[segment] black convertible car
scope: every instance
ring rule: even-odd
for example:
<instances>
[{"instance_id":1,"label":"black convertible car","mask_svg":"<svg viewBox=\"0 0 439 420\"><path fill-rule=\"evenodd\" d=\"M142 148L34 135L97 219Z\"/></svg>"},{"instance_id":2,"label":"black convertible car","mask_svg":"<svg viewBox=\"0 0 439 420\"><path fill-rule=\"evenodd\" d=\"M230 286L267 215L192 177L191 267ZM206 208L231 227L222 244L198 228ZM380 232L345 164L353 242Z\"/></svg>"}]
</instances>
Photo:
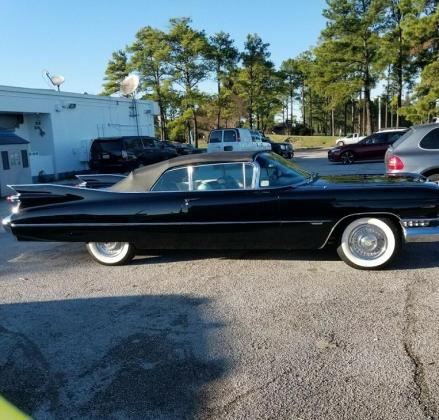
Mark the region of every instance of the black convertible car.
<instances>
[{"instance_id":1,"label":"black convertible car","mask_svg":"<svg viewBox=\"0 0 439 420\"><path fill-rule=\"evenodd\" d=\"M11 187L19 193L9 199L16 204L12 215L3 220L4 227L12 232L19 240L42 241L68 241L85 242L90 253L98 262L109 265L125 264L135 255L136 249L316 249L335 244L341 259L356 268L371 269L383 267L394 258L403 242L439 241L439 186L421 176L405 175L388 176L376 175L320 176L309 172L273 153L265 152L228 152L182 156L135 170L125 178L92 176L82 177L82 187L72 187L57 185L19 185Z\"/></svg>"}]
</instances>

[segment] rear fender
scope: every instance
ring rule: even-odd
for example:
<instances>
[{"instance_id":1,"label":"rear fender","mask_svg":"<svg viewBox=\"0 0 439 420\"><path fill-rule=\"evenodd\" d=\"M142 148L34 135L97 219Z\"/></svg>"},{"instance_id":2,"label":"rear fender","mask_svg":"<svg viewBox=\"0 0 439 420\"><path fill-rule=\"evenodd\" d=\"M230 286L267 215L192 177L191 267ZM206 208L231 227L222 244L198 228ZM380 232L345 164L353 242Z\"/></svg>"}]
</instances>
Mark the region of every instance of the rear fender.
<instances>
[{"instance_id":1,"label":"rear fender","mask_svg":"<svg viewBox=\"0 0 439 420\"><path fill-rule=\"evenodd\" d=\"M8 198L14 205L20 205L20 209L43 206L58 203L63 203L73 201L82 200L88 198L92 198L96 193L90 189L68 186L48 184L31 184L27 185L9 185L10 188L18 193Z\"/></svg>"}]
</instances>

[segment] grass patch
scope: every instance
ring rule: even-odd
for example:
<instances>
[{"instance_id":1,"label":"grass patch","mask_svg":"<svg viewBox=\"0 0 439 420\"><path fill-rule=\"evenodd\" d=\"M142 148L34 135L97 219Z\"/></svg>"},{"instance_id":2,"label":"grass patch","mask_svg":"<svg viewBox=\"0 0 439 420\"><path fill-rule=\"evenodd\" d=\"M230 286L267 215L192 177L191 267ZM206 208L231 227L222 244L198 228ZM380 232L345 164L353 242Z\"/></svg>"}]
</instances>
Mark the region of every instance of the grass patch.
<instances>
[{"instance_id":1,"label":"grass patch","mask_svg":"<svg viewBox=\"0 0 439 420\"><path fill-rule=\"evenodd\" d=\"M306 136L290 135L292 136L284 135L268 135L271 139L277 142L282 142L288 139L292 142L295 149L300 148L314 148L331 147L335 146L335 139L338 137L332 136Z\"/></svg>"}]
</instances>

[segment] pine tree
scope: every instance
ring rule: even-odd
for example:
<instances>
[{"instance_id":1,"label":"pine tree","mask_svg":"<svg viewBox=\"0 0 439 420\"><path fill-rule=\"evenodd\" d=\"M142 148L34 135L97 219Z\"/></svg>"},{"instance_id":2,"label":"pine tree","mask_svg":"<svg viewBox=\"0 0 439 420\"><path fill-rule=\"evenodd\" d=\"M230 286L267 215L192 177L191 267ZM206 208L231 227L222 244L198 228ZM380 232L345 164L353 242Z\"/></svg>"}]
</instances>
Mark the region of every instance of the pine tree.
<instances>
[{"instance_id":1,"label":"pine tree","mask_svg":"<svg viewBox=\"0 0 439 420\"><path fill-rule=\"evenodd\" d=\"M200 104L198 102L201 96L198 87L199 83L208 77L209 71L209 64L206 57L209 47L204 31L199 31L194 29L190 26L191 22L191 18L175 18L170 20L171 26L169 34L171 64L173 69L172 73L174 81L179 84L184 91L182 98L182 107L185 111L190 110L193 127L188 131L191 133L190 140L194 140L196 148L198 146L198 135L197 112ZM186 111L184 115L189 115Z\"/></svg>"},{"instance_id":2,"label":"pine tree","mask_svg":"<svg viewBox=\"0 0 439 420\"><path fill-rule=\"evenodd\" d=\"M171 86L171 67L170 62L171 50L167 34L161 31L148 26L137 32L135 42L129 47L129 51L132 55L130 62L130 67L136 70L140 76L141 82L141 88L145 93L145 98L153 100L157 102L159 109L160 117L159 121L160 127L160 136L162 140L166 138L167 115L166 111L169 103L169 98Z\"/></svg>"},{"instance_id":3,"label":"pine tree","mask_svg":"<svg viewBox=\"0 0 439 420\"><path fill-rule=\"evenodd\" d=\"M211 64L217 86L216 105L216 127L220 129L221 121L221 116L223 109L227 115L227 109L231 104L231 99L233 79L233 74L236 69L236 67L239 55L238 51L234 46L234 41L231 39L229 34L224 32L219 32L210 37L209 47L207 57Z\"/></svg>"},{"instance_id":4,"label":"pine tree","mask_svg":"<svg viewBox=\"0 0 439 420\"><path fill-rule=\"evenodd\" d=\"M372 129L371 96L371 90L374 86L379 75L375 66L377 62L380 42L378 31L382 22L384 11L384 5L383 0L327 0L328 7L324 10L323 14L328 21L327 26L321 33L321 42L318 48L320 52L324 51L331 56L334 65L331 71L337 73L342 81L343 89L350 91L350 86L360 85L364 95L366 120L366 133L371 135ZM322 61L328 63L328 59Z\"/></svg>"},{"instance_id":5,"label":"pine tree","mask_svg":"<svg viewBox=\"0 0 439 420\"><path fill-rule=\"evenodd\" d=\"M256 34L248 34L244 46L244 50L240 56L242 63L242 67L239 71L237 77L238 89L238 93L245 103L247 110L248 123L251 129L254 127L255 119L258 120L256 112L262 108L261 103L263 99L259 96L263 90L263 86L267 78L272 78L274 75L274 64L269 60L270 54L268 50L269 44L263 42L261 38Z\"/></svg>"},{"instance_id":6,"label":"pine tree","mask_svg":"<svg viewBox=\"0 0 439 420\"><path fill-rule=\"evenodd\" d=\"M290 134L292 134L292 127L294 123L294 113L293 111L294 101L296 97L296 90L300 86L301 82L301 73L299 69L299 65L297 61L293 59L288 59L283 61L280 68L281 73L284 83L284 90L287 97L287 112L289 107L290 116L289 114L290 125Z\"/></svg>"},{"instance_id":7,"label":"pine tree","mask_svg":"<svg viewBox=\"0 0 439 420\"><path fill-rule=\"evenodd\" d=\"M430 121L432 117L438 116L439 112L439 8L436 0L417 0L416 4L420 13L420 18L409 18L406 23L408 35L412 41L412 49L411 51L415 58L415 62L421 70L420 79L419 83L415 86L415 103L405 107L400 111L411 121L417 123Z\"/></svg>"},{"instance_id":8,"label":"pine tree","mask_svg":"<svg viewBox=\"0 0 439 420\"><path fill-rule=\"evenodd\" d=\"M128 59L126 51L122 50L119 50L112 53L112 58L108 62L107 67L105 73L103 88L101 95L110 95L120 91L120 84L123 80L129 73L128 64Z\"/></svg>"},{"instance_id":9,"label":"pine tree","mask_svg":"<svg viewBox=\"0 0 439 420\"><path fill-rule=\"evenodd\" d=\"M384 31L380 44L380 64L383 69L387 69L389 81L392 88L395 92L396 118L396 126L400 126L400 115L399 111L402 105L402 99L404 86L411 86L416 71L416 67L413 62L411 51L412 40L408 33L405 23L407 19L419 18L419 13L412 0L386 0L385 5L385 13L383 25Z\"/></svg>"}]
</instances>

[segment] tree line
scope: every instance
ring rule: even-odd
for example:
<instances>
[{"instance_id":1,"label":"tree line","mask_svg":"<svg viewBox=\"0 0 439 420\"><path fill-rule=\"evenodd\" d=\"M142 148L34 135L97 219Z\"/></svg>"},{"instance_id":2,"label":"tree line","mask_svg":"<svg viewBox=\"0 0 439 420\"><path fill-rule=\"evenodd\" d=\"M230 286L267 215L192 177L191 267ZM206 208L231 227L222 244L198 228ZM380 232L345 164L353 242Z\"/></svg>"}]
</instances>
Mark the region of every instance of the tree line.
<instances>
[{"instance_id":1,"label":"tree line","mask_svg":"<svg viewBox=\"0 0 439 420\"><path fill-rule=\"evenodd\" d=\"M256 34L248 34L242 50L238 50L229 33L221 32L208 36L204 31L195 29L190 18L170 18L169 30L165 31L148 26L138 31L132 44L113 53L106 68L103 95L110 95L119 91L120 82L132 71L140 76L138 96L156 101L159 108L158 125L161 139L189 140L197 144L200 137L207 131L216 127L246 126L268 132L276 131L292 134L334 134L354 132L369 134L377 128L379 117L383 126L396 126L429 121L439 113L439 17L438 0L327 0L327 5L323 12L327 22L315 47L285 61L277 68L270 59L269 45ZM379 99L371 97L375 88L381 92Z\"/></svg>"}]
</instances>

